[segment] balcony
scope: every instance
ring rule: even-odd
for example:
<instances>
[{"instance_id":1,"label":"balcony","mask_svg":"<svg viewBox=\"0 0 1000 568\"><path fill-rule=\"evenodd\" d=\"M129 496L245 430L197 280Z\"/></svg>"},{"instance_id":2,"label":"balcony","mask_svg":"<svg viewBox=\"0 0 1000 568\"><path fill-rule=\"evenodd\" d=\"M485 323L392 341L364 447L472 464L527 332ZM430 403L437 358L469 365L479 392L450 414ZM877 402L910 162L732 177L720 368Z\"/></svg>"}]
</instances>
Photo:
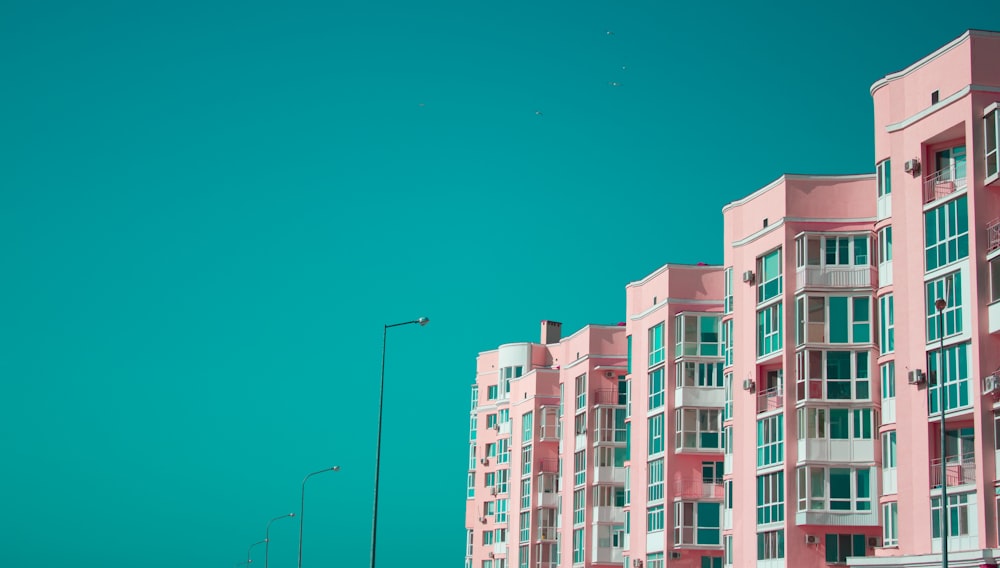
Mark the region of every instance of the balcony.
<instances>
[{"instance_id":1,"label":"balcony","mask_svg":"<svg viewBox=\"0 0 1000 568\"><path fill-rule=\"evenodd\" d=\"M694 478L679 479L674 482L674 493L673 495L675 500L698 500L711 499L709 500L723 499L724 493L723 479L706 479L699 477Z\"/></svg>"},{"instance_id":2,"label":"balcony","mask_svg":"<svg viewBox=\"0 0 1000 568\"><path fill-rule=\"evenodd\" d=\"M987 252L989 253L1000 249L1000 219L995 219L988 223L986 227L988 249Z\"/></svg>"},{"instance_id":3,"label":"balcony","mask_svg":"<svg viewBox=\"0 0 1000 568\"><path fill-rule=\"evenodd\" d=\"M507 555L507 542L496 542L494 544L493 551L495 555Z\"/></svg>"},{"instance_id":4,"label":"balcony","mask_svg":"<svg viewBox=\"0 0 1000 568\"><path fill-rule=\"evenodd\" d=\"M602 564L610 564L621 565L623 561L623 549L606 547L593 547L592 562Z\"/></svg>"},{"instance_id":5,"label":"balcony","mask_svg":"<svg viewBox=\"0 0 1000 568\"><path fill-rule=\"evenodd\" d=\"M682 386L675 388L675 407L679 408L683 407L706 408L723 408L725 403L725 395L724 388L720 387L710 387Z\"/></svg>"},{"instance_id":6,"label":"balcony","mask_svg":"<svg viewBox=\"0 0 1000 568\"><path fill-rule=\"evenodd\" d=\"M623 524L625 515L623 507L605 506L595 506L592 511L593 515L592 522L599 523L606 523Z\"/></svg>"},{"instance_id":7,"label":"balcony","mask_svg":"<svg viewBox=\"0 0 1000 568\"><path fill-rule=\"evenodd\" d=\"M891 197L891 193L877 197L877 220L883 220L892 216Z\"/></svg>"},{"instance_id":8,"label":"balcony","mask_svg":"<svg viewBox=\"0 0 1000 568\"><path fill-rule=\"evenodd\" d=\"M595 407L608 406L624 408L624 403L621 396L616 389L599 389L594 394L593 399Z\"/></svg>"},{"instance_id":9,"label":"balcony","mask_svg":"<svg viewBox=\"0 0 1000 568\"><path fill-rule=\"evenodd\" d=\"M606 484L623 485L625 482L625 467L601 466L594 466L594 474L593 483L598 484Z\"/></svg>"},{"instance_id":10,"label":"balcony","mask_svg":"<svg viewBox=\"0 0 1000 568\"><path fill-rule=\"evenodd\" d=\"M797 511L795 515L795 522L797 526L814 525L829 525L833 527L880 527L879 521L878 506L873 506L871 511L853 511L849 512L839 511L827 511L815 510Z\"/></svg>"},{"instance_id":11,"label":"balcony","mask_svg":"<svg viewBox=\"0 0 1000 568\"><path fill-rule=\"evenodd\" d=\"M878 283L879 287L885 287L893 284L893 269L892 260L878 264Z\"/></svg>"},{"instance_id":12,"label":"balcony","mask_svg":"<svg viewBox=\"0 0 1000 568\"><path fill-rule=\"evenodd\" d=\"M976 468L975 455L970 453L959 456L948 457L945 466L945 479L948 487L955 487L965 485L976 484ZM941 459L939 458L931 461L930 468L930 482L931 488L940 488L942 476L941 465Z\"/></svg>"},{"instance_id":13,"label":"balcony","mask_svg":"<svg viewBox=\"0 0 1000 568\"><path fill-rule=\"evenodd\" d=\"M894 424L896 421L896 398L883 398L881 403L882 419L882 424Z\"/></svg>"},{"instance_id":14,"label":"balcony","mask_svg":"<svg viewBox=\"0 0 1000 568\"><path fill-rule=\"evenodd\" d=\"M784 404L783 388L779 386L768 389L758 392L757 397L757 413L759 414L782 409Z\"/></svg>"},{"instance_id":15,"label":"balcony","mask_svg":"<svg viewBox=\"0 0 1000 568\"><path fill-rule=\"evenodd\" d=\"M507 420L509 421L503 422L498 424L498 437L509 437L511 433L511 421Z\"/></svg>"},{"instance_id":16,"label":"balcony","mask_svg":"<svg viewBox=\"0 0 1000 568\"><path fill-rule=\"evenodd\" d=\"M862 265L858 266L849 265L845 266L803 266L798 268L796 272L796 291L801 290L807 286L847 288L868 288L872 286L874 269L869 265Z\"/></svg>"},{"instance_id":17,"label":"balcony","mask_svg":"<svg viewBox=\"0 0 1000 568\"><path fill-rule=\"evenodd\" d=\"M953 166L930 174L924 178L924 203L926 204L947 197L952 194L966 189L966 179L962 171L963 177L957 177L958 170Z\"/></svg>"},{"instance_id":18,"label":"balcony","mask_svg":"<svg viewBox=\"0 0 1000 568\"><path fill-rule=\"evenodd\" d=\"M874 441L871 439L826 439L809 438L798 440L797 457L799 463L810 461L840 463L863 462L870 462L875 460Z\"/></svg>"}]
</instances>

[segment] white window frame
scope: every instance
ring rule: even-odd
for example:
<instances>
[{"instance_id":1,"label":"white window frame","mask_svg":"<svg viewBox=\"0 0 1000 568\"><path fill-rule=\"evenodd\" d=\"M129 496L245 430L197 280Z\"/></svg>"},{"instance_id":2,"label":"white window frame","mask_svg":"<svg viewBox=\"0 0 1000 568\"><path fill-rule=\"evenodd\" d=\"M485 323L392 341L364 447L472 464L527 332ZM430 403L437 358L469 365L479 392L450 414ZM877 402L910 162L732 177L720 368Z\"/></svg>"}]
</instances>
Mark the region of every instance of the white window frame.
<instances>
[{"instance_id":1,"label":"white window frame","mask_svg":"<svg viewBox=\"0 0 1000 568\"><path fill-rule=\"evenodd\" d=\"M723 451L723 436L721 414L723 409L687 408L677 408L675 412L675 449L704 450ZM719 444L715 446L702 446L703 436L715 433ZM686 424L688 416L694 416L694 429L688 429ZM694 445L688 443L687 438L693 435L696 441Z\"/></svg>"},{"instance_id":2,"label":"white window frame","mask_svg":"<svg viewBox=\"0 0 1000 568\"><path fill-rule=\"evenodd\" d=\"M834 401L872 401L871 368L873 358L869 349L840 349L806 349L796 353L796 398L799 402L809 400ZM828 376L829 365L828 361L830 353L849 353L850 376L832 378ZM849 385L850 396L846 397L830 398L830 386ZM816 383L821 384L820 397L813 396ZM818 372L814 368L818 364L820 368Z\"/></svg>"},{"instance_id":3,"label":"white window frame","mask_svg":"<svg viewBox=\"0 0 1000 568\"><path fill-rule=\"evenodd\" d=\"M664 362L665 360L665 338L664 333L665 327L663 321L649 328L647 332L648 346L648 367L652 368Z\"/></svg>"},{"instance_id":4,"label":"white window frame","mask_svg":"<svg viewBox=\"0 0 1000 568\"><path fill-rule=\"evenodd\" d=\"M647 464L647 503L660 502L664 499L664 461L662 457L658 459L649 461Z\"/></svg>"},{"instance_id":5,"label":"white window frame","mask_svg":"<svg viewBox=\"0 0 1000 568\"><path fill-rule=\"evenodd\" d=\"M963 313L963 292L962 288L963 280L961 271L955 271L927 282L925 286L926 296L926 343L931 344L940 340L939 333L939 318L944 317L944 339L962 334L964 330ZM944 298L948 303L940 315L935 306L935 301L940 298Z\"/></svg>"}]
</instances>

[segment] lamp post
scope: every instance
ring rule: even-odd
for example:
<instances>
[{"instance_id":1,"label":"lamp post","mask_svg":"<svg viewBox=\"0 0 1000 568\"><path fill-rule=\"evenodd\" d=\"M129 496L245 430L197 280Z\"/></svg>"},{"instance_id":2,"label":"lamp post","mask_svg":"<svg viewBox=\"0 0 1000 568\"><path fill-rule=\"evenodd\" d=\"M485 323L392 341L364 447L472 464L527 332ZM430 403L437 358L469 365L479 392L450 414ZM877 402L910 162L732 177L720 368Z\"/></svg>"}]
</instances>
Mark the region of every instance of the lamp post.
<instances>
[{"instance_id":1,"label":"lamp post","mask_svg":"<svg viewBox=\"0 0 1000 568\"><path fill-rule=\"evenodd\" d=\"M380 461L381 433L382 433L382 413L384 388L385 366L387 331L389 328L413 324L425 325L429 322L429 318L425 317L421 317L416 320L392 324L384 324L379 397L377 439L374 486L373 520L372 525L371 548L371 568L375 568L376 564L376 545L378 504Z\"/></svg>"},{"instance_id":2,"label":"lamp post","mask_svg":"<svg viewBox=\"0 0 1000 568\"><path fill-rule=\"evenodd\" d=\"M269 563L269 529L271 524L275 521L280 519L294 517L296 513L292 512L272 519L267 523L265 535L265 568L267 568Z\"/></svg>"},{"instance_id":3,"label":"lamp post","mask_svg":"<svg viewBox=\"0 0 1000 568\"><path fill-rule=\"evenodd\" d=\"M341 466L335 466L307 474L303 479L301 486L301 498L299 518L300 519L298 550L298 568L301 568L302 564L302 545L303 535L304 513L304 502L306 481L312 476L330 471L339 471Z\"/></svg>"},{"instance_id":4,"label":"lamp post","mask_svg":"<svg viewBox=\"0 0 1000 568\"><path fill-rule=\"evenodd\" d=\"M247 559L246 563L248 565L252 563L251 552L253 548L261 544L267 543L266 542L266 540L262 540L253 544L248 548Z\"/></svg>"},{"instance_id":5,"label":"lamp post","mask_svg":"<svg viewBox=\"0 0 1000 568\"><path fill-rule=\"evenodd\" d=\"M944 326L943 311L947 306L947 300L940 298L935 301L935 307L938 313L939 343L938 372L939 404L940 408L941 456L940 472L941 478L941 490L942 568L949 568L948 553L949 527L948 511L946 445L946 401L944 380L945 376L944 341Z\"/></svg>"}]
</instances>

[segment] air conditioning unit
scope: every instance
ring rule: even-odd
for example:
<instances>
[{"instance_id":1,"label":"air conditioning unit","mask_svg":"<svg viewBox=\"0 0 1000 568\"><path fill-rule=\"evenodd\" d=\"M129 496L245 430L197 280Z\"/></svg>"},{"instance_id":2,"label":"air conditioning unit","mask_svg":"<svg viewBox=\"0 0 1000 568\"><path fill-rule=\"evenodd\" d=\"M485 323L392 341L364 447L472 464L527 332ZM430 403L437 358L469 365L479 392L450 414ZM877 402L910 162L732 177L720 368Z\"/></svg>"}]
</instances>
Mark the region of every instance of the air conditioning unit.
<instances>
[{"instance_id":1,"label":"air conditioning unit","mask_svg":"<svg viewBox=\"0 0 1000 568\"><path fill-rule=\"evenodd\" d=\"M907 375L907 379L909 384L922 384L926 382L926 376L924 372L919 369L908 371Z\"/></svg>"},{"instance_id":2,"label":"air conditioning unit","mask_svg":"<svg viewBox=\"0 0 1000 568\"><path fill-rule=\"evenodd\" d=\"M633 568L642 568L644 562L640 559L633 559L632 564Z\"/></svg>"},{"instance_id":3,"label":"air conditioning unit","mask_svg":"<svg viewBox=\"0 0 1000 568\"><path fill-rule=\"evenodd\" d=\"M807 535L809 534L805 535L805 543L808 544L819 544L820 540L818 536L814 535Z\"/></svg>"},{"instance_id":4,"label":"air conditioning unit","mask_svg":"<svg viewBox=\"0 0 1000 568\"><path fill-rule=\"evenodd\" d=\"M608 378L610 378L614 376L614 372L609 370L605 372L605 376Z\"/></svg>"},{"instance_id":5,"label":"air conditioning unit","mask_svg":"<svg viewBox=\"0 0 1000 568\"><path fill-rule=\"evenodd\" d=\"M753 271L747 270L742 273L742 281L745 283L753 283L755 275Z\"/></svg>"},{"instance_id":6,"label":"air conditioning unit","mask_svg":"<svg viewBox=\"0 0 1000 568\"><path fill-rule=\"evenodd\" d=\"M748 378L743 381L743 390L751 392L753 392L754 388L754 382L753 380Z\"/></svg>"},{"instance_id":7,"label":"air conditioning unit","mask_svg":"<svg viewBox=\"0 0 1000 568\"><path fill-rule=\"evenodd\" d=\"M670 552L670 558L673 559L680 559L681 557L681 552L677 551L674 551Z\"/></svg>"},{"instance_id":8,"label":"air conditioning unit","mask_svg":"<svg viewBox=\"0 0 1000 568\"><path fill-rule=\"evenodd\" d=\"M480 522L484 524L487 522L487 518L485 516L481 516L479 519Z\"/></svg>"},{"instance_id":9,"label":"air conditioning unit","mask_svg":"<svg viewBox=\"0 0 1000 568\"><path fill-rule=\"evenodd\" d=\"M480 461L481 464L485 466L489 465L489 460L486 458L481 458Z\"/></svg>"},{"instance_id":10,"label":"air conditioning unit","mask_svg":"<svg viewBox=\"0 0 1000 568\"><path fill-rule=\"evenodd\" d=\"M493 552L489 552L488 555L489 558L491 559L495 558L495 553Z\"/></svg>"},{"instance_id":11,"label":"air conditioning unit","mask_svg":"<svg viewBox=\"0 0 1000 568\"><path fill-rule=\"evenodd\" d=\"M490 494L494 496L497 495L498 491L496 487L491 487L490 490Z\"/></svg>"},{"instance_id":12,"label":"air conditioning unit","mask_svg":"<svg viewBox=\"0 0 1000 568\"><path fill-rule=\"evenodd\" d=\"M911 159L904 162L904 172L914 174L914 175L919 174L921 168L919 159Z\"/></svg>"},{"instance_id":13,"label":"air conditioning unit","mask_svg":"<svg viewBox=\"0 0 1000 568\"><path fill-rule=\"evenodd\" d=\"M499 431L500 429L500 427L499 423L497 423L493 425L492 429L496 431Z\"/></svg>"},{"instance_id":14,"label":"air conditioning unit","mask_svg":"<svg viewBox=\"0 0 1000 568\"><path fill-rule=\"evenodd\" d=\"M983 394L989 394L996 393L1000 384L1000 378L996 374L992 374L984 378L983 389Z\"/></svg>"},{"instance_id":15,"label":"air conditioning unit","mask_svg":"<svg viewBox=\"0 0 1000 568\"><path fill-rule=\"evenodd\" d=\"M879 544L879 539L880 538L872 536L874 537L868 537L867 539L867 543L868 547L877 547Z\"/></svg>"}]
</instances>

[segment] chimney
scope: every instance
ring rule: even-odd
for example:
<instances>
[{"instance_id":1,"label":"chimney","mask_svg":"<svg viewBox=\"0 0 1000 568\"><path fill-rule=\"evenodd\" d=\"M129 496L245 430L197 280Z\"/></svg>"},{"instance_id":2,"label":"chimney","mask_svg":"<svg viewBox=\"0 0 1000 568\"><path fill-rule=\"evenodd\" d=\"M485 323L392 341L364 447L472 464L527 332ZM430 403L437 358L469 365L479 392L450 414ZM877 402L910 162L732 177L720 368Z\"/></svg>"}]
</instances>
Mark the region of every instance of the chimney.
<instances>
[{"instance_id":1,"label":"chimney","mask_svg":"<svg viewBox=\"0 0 1000 568\"><path fill-rule=\"evenodd\" d=\"M547 320L541 320L541 344L551 344L558 343L561 338L561 323Z\"/></svg>"}]
</instances>

